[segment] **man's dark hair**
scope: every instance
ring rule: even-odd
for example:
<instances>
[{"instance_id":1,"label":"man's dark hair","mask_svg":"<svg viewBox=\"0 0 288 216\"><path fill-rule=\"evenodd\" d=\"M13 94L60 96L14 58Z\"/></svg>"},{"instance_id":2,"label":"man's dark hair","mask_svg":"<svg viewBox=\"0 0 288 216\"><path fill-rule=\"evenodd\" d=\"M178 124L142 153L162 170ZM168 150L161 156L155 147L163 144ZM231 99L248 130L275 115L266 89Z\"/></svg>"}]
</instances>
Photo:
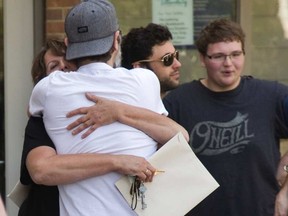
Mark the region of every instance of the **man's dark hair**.
<instances>
[{"instance_id":1,"label":"man's dark hair","mask_svg":"<svg viewBox=\"0 0 288 216\"><path fill-rule=\"evenodd\" d=\"M121 66L129 69L133 68L132 64L137 61L142 60L148 59L148 57L152 55L152 48L156 45L161 45L167 41L172 40L172 35L168 28L164 26L152 23L151 23L144 27L136 28L132 28L127 35L124 36L122 40L121 47L122 57Z\"/></svg>"},{"instance_id":2,"label":"man's dark hair","mask_svg":"<svg viewBox=\"0 0 288 216\"><path fill-rule=\"evenodd\" d=\"M204 56L207 54L207 49L209 44L211 44L221 42L229 42L236 41L241 42L243 52L245 52L245 34L240 25L237 23L225 18L220 18L213 21L205 27L202 30L199 35L197 40L196 41L196 46L199 52Z\"/></svg>"}]
</instances>

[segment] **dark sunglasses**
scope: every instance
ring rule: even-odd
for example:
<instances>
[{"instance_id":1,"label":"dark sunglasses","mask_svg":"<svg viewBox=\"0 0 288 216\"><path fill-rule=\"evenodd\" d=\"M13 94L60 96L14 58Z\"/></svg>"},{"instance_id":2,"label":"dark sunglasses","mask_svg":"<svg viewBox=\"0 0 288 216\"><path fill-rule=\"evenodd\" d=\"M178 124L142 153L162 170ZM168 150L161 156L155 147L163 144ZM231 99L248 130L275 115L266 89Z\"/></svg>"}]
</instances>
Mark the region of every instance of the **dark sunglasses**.
<instances>
[{"instance_id":1,"label":"dark sunglasses","mask_svg":"<svg viewBox=\"0 0 288 216\"><path fill-rule=\"evenodd\" d=\"M174 53L170 53L165 55L159 60L143 60L137 61L132 64L133 65L137 63L150 62L163 62L163 65L167 67L172 65L174 61L174 59L175 57L178 61L179 59L179 51L175 51Z\"/></svg>"}]
</instances>

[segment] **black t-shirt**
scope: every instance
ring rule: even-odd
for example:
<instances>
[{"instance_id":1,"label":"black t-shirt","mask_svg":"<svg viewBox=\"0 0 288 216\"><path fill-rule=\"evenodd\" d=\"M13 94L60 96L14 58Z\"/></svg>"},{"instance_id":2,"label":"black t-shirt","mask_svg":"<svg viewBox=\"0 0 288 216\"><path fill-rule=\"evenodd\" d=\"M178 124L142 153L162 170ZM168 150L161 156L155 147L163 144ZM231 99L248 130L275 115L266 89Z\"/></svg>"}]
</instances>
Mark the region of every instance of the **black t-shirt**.
<instances>
[{"instance_id":1,"label":"black t-shirt","mask_svg":"<svg viewBox=\"0 0 288 216\"><path fill-rule=\"evenodd\" d=\"M279 190L278 184L275 175L280 158L279 143L279 138L287 138L287 126L285 126L285 115L283 111L283 100L288 94L288 87L278 83L254 79L250 77L243 77L240 84L236 89L225 92L213 92L204 86L198 80L182 85L168 94L163 101L170 117L184 127L188 132L190 137L189 144L199 159L220 185L217 189L192 210L188 215L205 216L273 216L274 210L275 197Z\"/></svg>"},{"instance_id":2,"label":"black t-shirt","mask_svg":"<svg viewBox=\"0 0 288 216\"><path fill-rule=\"evenodd\" d=\"M48 146L55 149L54 145L47 133L44 126L43 119L39 117L30 117L25 130L25 136L23 149L21 163L21 167L20 180L22 184L26 185L30 185L30 189L29 194L26 200L24 201L19 210L18 216L59 216L59 194L57 186L50 186L38 185L33 182L30 176L26 166L26 159L29 152L33 149L40 146Z\"/></svg>"}]
</instances>

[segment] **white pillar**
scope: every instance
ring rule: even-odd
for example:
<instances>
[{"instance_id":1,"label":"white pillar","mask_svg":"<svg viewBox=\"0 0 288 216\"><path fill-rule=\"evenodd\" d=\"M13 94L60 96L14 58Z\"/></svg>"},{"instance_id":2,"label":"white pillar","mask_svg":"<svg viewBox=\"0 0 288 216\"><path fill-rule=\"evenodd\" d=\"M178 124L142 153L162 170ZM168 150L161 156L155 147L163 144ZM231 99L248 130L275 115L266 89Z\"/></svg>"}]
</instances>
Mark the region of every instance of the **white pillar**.
<instances>
[{"instance_id":1,"label":"white pillar","mask_svg":"<svg viewBox=\"0 0 288 216\"><path fill-rule=\"evenodd\" d=\"M27 122L27 107L30 94L32 89L32 85L30 71L33 55L33 36L34 32L33 27L33 0L3 0L4 14L4 72L5 94L5 156L6 194L9 193L19 178L20 170L20 163L23 141L24 130ZM18 209L14 203L8 199L6 199L7 212L9 216L16 216L18 212Z\"/></svg>"}]
</instances>

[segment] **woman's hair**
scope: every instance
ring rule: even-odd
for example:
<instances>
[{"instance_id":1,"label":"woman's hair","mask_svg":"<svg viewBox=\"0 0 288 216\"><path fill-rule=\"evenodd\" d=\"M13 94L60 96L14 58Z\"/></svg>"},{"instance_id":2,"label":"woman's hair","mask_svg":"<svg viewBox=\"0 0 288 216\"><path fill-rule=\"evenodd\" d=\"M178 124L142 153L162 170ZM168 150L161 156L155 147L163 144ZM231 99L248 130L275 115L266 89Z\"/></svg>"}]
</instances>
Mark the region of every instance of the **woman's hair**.
<instances>
[{"instance_id":1,"label":"woman's hair","mask_svg":"<svg viewBox=\"0 0 288 216\"><path fill-rule=\"evenodd\" d=\"M236 41L241 42L243 52L245 52L245 34L239 24L225 18L221 18L213 21L204 28L200 33L197 40L196 41L196 46L199 52L204 56L207 54L207 49L209 44L211 44L221 42L229 42Z\"/></svg>"},{"instance_id":2,"label":"woman's hair","mask_svg":"<svg viewBox=\"0 0 288 216\"><path fill-rule=\"evenodd\" d=\"M43 78L47 76L46 66L45 63L44 57L47 51L50 50L54 56L61 56L65 57L66 51L66 46L64 42L54 39L50 39L46 41L46 42L39 53L37 55L34 59L33 62L31 70L32 79L35 86L42 78Z\"/></svg>"}]
</instances>

